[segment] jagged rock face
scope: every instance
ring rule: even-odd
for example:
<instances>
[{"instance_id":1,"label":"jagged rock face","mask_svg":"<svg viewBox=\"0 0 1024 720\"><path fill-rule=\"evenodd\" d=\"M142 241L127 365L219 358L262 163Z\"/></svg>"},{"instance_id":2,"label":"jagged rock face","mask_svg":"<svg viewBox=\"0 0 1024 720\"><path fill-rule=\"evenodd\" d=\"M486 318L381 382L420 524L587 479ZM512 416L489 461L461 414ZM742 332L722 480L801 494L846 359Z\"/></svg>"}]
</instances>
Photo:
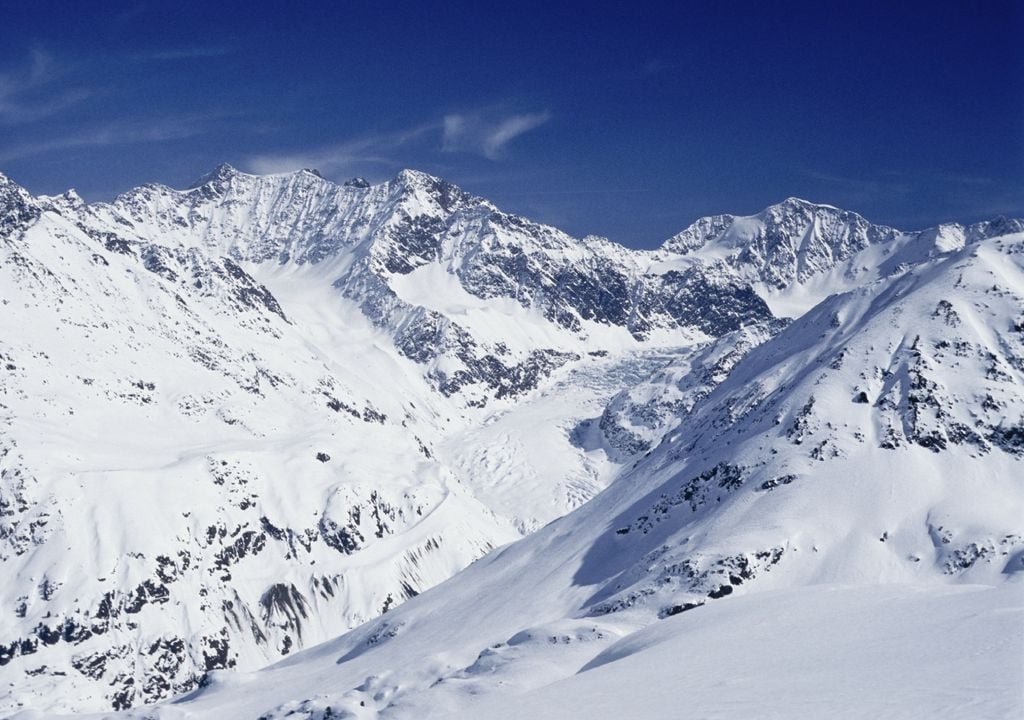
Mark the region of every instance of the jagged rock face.
<instances>
[{"instance_id":1,"label":"jagged rock face","mask_svg":"<svg viewBox=\"0 0 1024 720\"><path fill-rule=\"evenodd\" d=\"M487 395L505 397L533 389L539 379L575 355L568 347L503 348L473 338L473 330L401 299L395 291L395 276L408 276L429 265L440 265L465 292L482 300L510 298L527 310L535 310L563 330L571 346L594 325L625 328L636 340L646 340L654 329L695 329L714 336L771 316L769 309L744 281L692 268L681 271L654 272L649 269L649 255L596 239L582 243L553 228L510 215L440 179L405 170L389 183L372 187L360 182L337 186L308 171L282 176L255 177L223 165L184 193L153 184L122 195L110 205L92 206L81 213L83 225L170 244L188 244L254 263L330 264L338 269L337 287L345 296L360 303L365 314L391 334L407 356L426 366L424 373L449 395L471 385L478 390L466 399L478 405ZM499 378L518 376L511 386Z\"/></svg>"},{"instance_id":2,"label":"jagged rock face","mask_svg":"<svg viewBox=\"0 0 1024 720\"><path fill-rule=\"evenodd\" d=\"M30 195L23 189L11 181L4 175L0 173L0 237L6 238L13 233L26 227L39 216L39 210L33 202Z\"/></svg>"},{"instance_id":3,"label":"jagged rock face","mask_svg":"<svg viewBox=\"0 0 1024 720\"><path fill-rule=\"evenodd\" d=\"M699 268L653 273L643 270L645 256L594 238L582 246L558 231L494 211L469 230L485 239L478 250L459 257L455 272L465 290L481 298L512 297L526 307L541 307L546 318L571 331L581 331L584 321L623 327L641 341L655 328L693 327L713 336L729 331L771 315L765 303L745 284L701 272Z\"/></svg>"},{"instance_id":4,"label":"jagged rock face","mask_svg":"<svg viewBox=\"0 0 1024 720\"><path fill-rule=\"evenodd\" d=\"M257 668L382 614L455 573L484 554L586 501L644 452L664 459L658 443L686 427L687 443L733 443L721 431L770 396L755 378L743 392L729 390L705 440L707 404L745 356L783 329L754 287L805 276L774 262L718 261L691 252L637 252L594 237L582 240L503 212L441 180L407 170L385 184L332 184L311 171L256 178L223 165L186 192L150 184L107 204L86 205L74 193L36 199L0 175L0 571L12 581L0 590L0 676L9 690L0 709L30 701L48 711L120 708L147 703L193 688L214 668ZM934 370L938 362L983 362L994 383L1021 370L1015 330L982 348L975 336L957 339L949 329L940 348L930 336L901 346L877 377L847 391L887 423L880 450L943 452L953 448L1018 457L1021 430L1002 414L1017 409L1011 394L992 392L981 408L956 404L969 390ZM709 456L679 469L681 483L628 521L631 538L661 531L653 519L707 506L720 494L757 486L777 494L802 483L798 468L758 473L753 460ZM471 433L511 416L521 425L542 422L576 461L583 479L565 491L563 458L530 453L532 484L501 483L513 462L495 449L510 436ZM987 236L1020 226L1005 222L897 238L882 275L891 282L936 253L967 253ZM721 592L728 572L745 579L779 563L776 541L734 547L686 565L703 598ZM821 392L784 422L787 445L830 458L835 439L822 444ZM935 537L952 535L948 566L957 569L998 557L1004 546L937 520ZM773 231L743 257L787 257L783 237L808 221L800 205L769 221ZM861 246L857 229L839 249L817 249L802 267L821 268ZM603 613L634 605L647 591L637 584L592 604ZM953 302L934 311L969 335L969 309ZM600 374L587 390L601 403L580 416L569 398ZM711 234L740 220L724 216L697 223ZM630 390L659 353L667 366ZM464 442L480 444L466 455L452 449ZM567 406L552 412L549 394Z\"/></svg>"},{"instance_id":5,"label":"jagged rock face","mask_svg":"<svg viewBox=\"0 0 1024 720\"><path fill-rule=\"evenodd\" d=\"M881 247L888 253L907 243L913 244L916 250L912 262L940 253L961 249L966 245L993 237L1021 232L1024 226L1021 220L1002 218L966 226L954 223L941 225L921 232L907 232L871 223L858 214L826 205L819 205L795 198L790 198L753 216L743 217L723 215L702 218L664 243L662 251L675 255L689 256L703 265L718 266L742 280L774 289L782 289L802 283L855 259L868 248ZM847 268L847 273L856 274L858 267ZM869 259L868 264L879 262Z\"/></svg>"},{"instance_id":6,"label":"jagged rock face","mask_svg":"<svg viewBox=\"0 0 1024 720\"><path fill-rule=\"evenodd\" d=\"M728 261L731 266L752 268L756 277L768 285L781 288L795 282L803 282L864 250L870 246L895 240L899 232L889 227L871 224L858 214L792 198L770 207L756 216L743 218L725 215L702 219L665 243L663 250L682 254L715 248L728 253Z\"/></svg>"}]
</instances>

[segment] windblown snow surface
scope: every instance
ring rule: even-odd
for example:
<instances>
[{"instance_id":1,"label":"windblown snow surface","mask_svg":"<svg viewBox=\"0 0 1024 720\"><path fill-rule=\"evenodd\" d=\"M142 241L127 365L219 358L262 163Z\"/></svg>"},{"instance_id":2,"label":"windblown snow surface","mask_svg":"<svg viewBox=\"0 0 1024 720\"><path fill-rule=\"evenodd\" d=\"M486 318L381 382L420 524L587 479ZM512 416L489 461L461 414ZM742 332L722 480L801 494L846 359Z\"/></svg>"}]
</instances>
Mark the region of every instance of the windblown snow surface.
<instances>
[{"instance_id":1,"label":"windblown snow surface","mask_svg":"<svg viewBox=\"0 0 1024 720\"><path fill-rule=\"evenodd\" d=\"M147 718L696 717L1018 717L1024 710L1024 222L1004 220L909 233L871 224L854 213L790 198L754 217L706 217L652 252L631 251L599 238L578 239L501 211L436 178L407 170L384 185L332 184L311 172L259 177L222 166L187 191L147 185L106 204L87 205L74 195L35 198L0 175L0 361L5 372L0 389L0 715L31 718L77 714Z\"/></svg>"}]
</instances>

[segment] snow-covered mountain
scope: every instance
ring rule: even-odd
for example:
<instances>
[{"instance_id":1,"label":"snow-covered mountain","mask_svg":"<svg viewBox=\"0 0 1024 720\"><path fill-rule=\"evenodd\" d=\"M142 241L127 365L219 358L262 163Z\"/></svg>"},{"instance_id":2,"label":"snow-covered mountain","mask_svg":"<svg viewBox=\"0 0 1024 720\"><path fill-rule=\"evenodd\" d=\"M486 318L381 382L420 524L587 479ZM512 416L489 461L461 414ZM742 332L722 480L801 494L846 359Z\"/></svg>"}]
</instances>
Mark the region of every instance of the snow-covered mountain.
<instances>
[{"instance_id":1,"label":"snow-covered mountain","mask_svg":"<svg viewBox=\"0 0 1024 720\"><path fill-rule=\"evenodd\" d=\"M446 395L463 394L469 403L484 404L489 396L506 397L534 389L539 379L574 358L580 339L599 346L628 337L643 340L658 332L696 329L713 336L769 314L762 300L732 277L693 272L650 273L646 256L598 238L574 239L555 229L507 214L442 180L414 171L404 171L390 182L371 187L357 180L339 187L309 170L282 176L251 176L223 165L185 193L152 184L124 194L113 203L84 209L83 223L129 238L172 246L185 245L250 263L290 267L313 264L327 266L341 295L356 302L369 320L389 333L401 354L427 367L427 379ZM516 338L490 328L495 299L525 327L542 326L548 334Z\"/></svg>"},{"instance_id":2,"label":"snow-covered mountain","mask_svg":"<svg viewBox=\"0 0 1024 720\"><path fill-rule=\"evenodd\" d=\"M681 420L661 444L588 503L523 540L487 556L442 585L346 635L247 678L215 674L210 684L177 704L160 706L158 717L370 718L455 717L676 717L682 708L707 717L862 717L873 712L899 717L1012 717L1020 711L1024 601L1024 488L1020 485L1024 441L1024 233L973 243L845 294L834 296L749 352L711 392L680 407ZM707 365L695 361L693 372L704 378ZM698 386L674 377L673 387Z\"/></svg>"},{"instance_id":3,"label":"snow-covered mountain","mask_svg":"<svg viewBox=\"0 0 1024 720\"><path fill-rule=\"evenodd\" d=\"M751 283L769 303L776 314L792 317L803 313L832 293L849 290L936 255L962 248L969 243L1024 230L1021 220L1001 218L965 226L952 222L921 232L902 232L886 226L872 224L856 213L792 197L753 216L739 217L724 215L702 218L663 244L662 251L673 256L683 256L705 265L719 265L738 280Z\"/></svg>"},{"instance_id":4,"label":"snow-covered mountain","mask_svg":"<svg viewBox=\"0 0 1024 720\"><path fill-rule=\"evenodd\" d=\"M699 221L654 252L633 251L599 238L578 239L502 211L437 178L407 170L385 184L331 183L312 171L256 177L223 165L186 191L148 184L107 203L85 204L75 193L36 198L0 175L0 564L8 581L0 591L0 710L34 707L46 712L121 709L187 692L218 669L252 670L387 614L288 666L286 692L261 679L240 685L245 704L220 680L195 700L202 711L227 701L245 718L311 703L306 717L326 717L317 694L358 717L434 706L438 678L478 683L462 659L525 630L527 640L494 649L495 670L527 678L552 661L566 677L591 650L550 658L536 654L537 623L594 629L603 641L720 596L753 588L801 586L813 581L981 579L1020 562L1020 487L1024 305L1018 220L904 234L827 206L789 200L749 219L720 216ZM398 657L411 657L406 675L352 690ZM395 607L474 563L455 579L403 608ZM487 552L574 511L500 553Z\"/></svg>"}]
</instances>

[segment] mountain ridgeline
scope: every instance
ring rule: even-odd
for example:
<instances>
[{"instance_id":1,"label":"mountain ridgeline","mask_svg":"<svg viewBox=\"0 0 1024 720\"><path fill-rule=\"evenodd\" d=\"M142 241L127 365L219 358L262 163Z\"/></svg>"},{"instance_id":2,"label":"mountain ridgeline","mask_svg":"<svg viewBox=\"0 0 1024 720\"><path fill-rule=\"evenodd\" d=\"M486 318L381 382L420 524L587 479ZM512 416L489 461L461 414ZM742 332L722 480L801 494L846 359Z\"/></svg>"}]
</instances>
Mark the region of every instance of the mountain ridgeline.
<instances>
[{"instance_id":1,"label":"mountain ridgeline","mask_svg":"<svg viewBox=\"0 0 1024 720\"><path fill-rule=\"evenodd\" d=\"M791 198L752 217L704 217L652 251L632 250L595 236L581 239L501 210L445 181L410 169L381 184L329 182L313 170L256 177L223 164L187 190L147 184L106 203L86 204L76 193L35 197L0 174L0 568L8 581L0 588L0 711L96 712L144 706L203 686L221 669L254 670L334 637L323 674L343 658L332 707L383 714L429 695L439 677L473 681L473 658L490 646L499 666L533 646L510 640L540 617L565 619L557 634L615 636L620 616L644 625L756 587L856 578L878 562L888 578L954 582L1019 572L1024 551L1019 474L1024 448L1024 221L1006 219L908 232L873 224L855 213ZM406 656L409 672L376 694L352 687ZM466 665L437 669L426 656L429 638L445 635ZM295 708L266 698L257 713L284 717ZM498 606L508 596L529 598L513 611ZM296 702L314 691L291 677ZM463 626L449 628L452 607L462 608ZM839 497L839 511L809 514ZM879 512L880 493L895 499Z\"/></svg>"}]
</instances>

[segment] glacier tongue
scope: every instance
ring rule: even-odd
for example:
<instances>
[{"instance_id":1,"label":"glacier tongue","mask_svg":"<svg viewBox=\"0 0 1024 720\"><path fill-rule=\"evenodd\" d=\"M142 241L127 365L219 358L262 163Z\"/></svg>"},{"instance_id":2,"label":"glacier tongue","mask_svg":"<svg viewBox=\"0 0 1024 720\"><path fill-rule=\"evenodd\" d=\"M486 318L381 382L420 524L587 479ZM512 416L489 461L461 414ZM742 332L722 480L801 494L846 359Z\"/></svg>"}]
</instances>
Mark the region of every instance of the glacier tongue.
<instances>
[{"instance_id":1,"label":"glacier tongue","mask_svg":"<svg viewBox=\"0 0 1024 720\"><path fill-rule=\"evenodd\" d=\"M360 718L368 690L353 690L373 669L374 709L430 706L427 678L477 683L471 655L501 675L548 662L534 652L547 633L572 638L569 664L586 662L609 638L748 588L876 580L925 582L948 578L987 582L1020 561L1020 490L1011 483L1021 458L1022 301L1020 220L908 233L873 225L853 213L791 199L750 218L719 216L699 221L655 252L633 251L599 238L580 239L516 216L424 172L404 171L387 183L331 183L312 171L255 177L223 164L186 191L148 184L107 203L87 205L75 193L35 198L0 174L0 561L5 577L0 628L0 710L33 707L45 712L123 709L171 697L215 676L213 699L232 690L217 670L252 670L387 615L297 660L286 696L306 702L321 689ZM263 688L258 713L291 711ZM451 638L453 659L438 664L436 637ZM386 669L408 655L410 675L388 680ZM442 589L398 606L470 566ZM535 530L537 534L496 554L489 551Z\"/></svg>"}]
</instances>

